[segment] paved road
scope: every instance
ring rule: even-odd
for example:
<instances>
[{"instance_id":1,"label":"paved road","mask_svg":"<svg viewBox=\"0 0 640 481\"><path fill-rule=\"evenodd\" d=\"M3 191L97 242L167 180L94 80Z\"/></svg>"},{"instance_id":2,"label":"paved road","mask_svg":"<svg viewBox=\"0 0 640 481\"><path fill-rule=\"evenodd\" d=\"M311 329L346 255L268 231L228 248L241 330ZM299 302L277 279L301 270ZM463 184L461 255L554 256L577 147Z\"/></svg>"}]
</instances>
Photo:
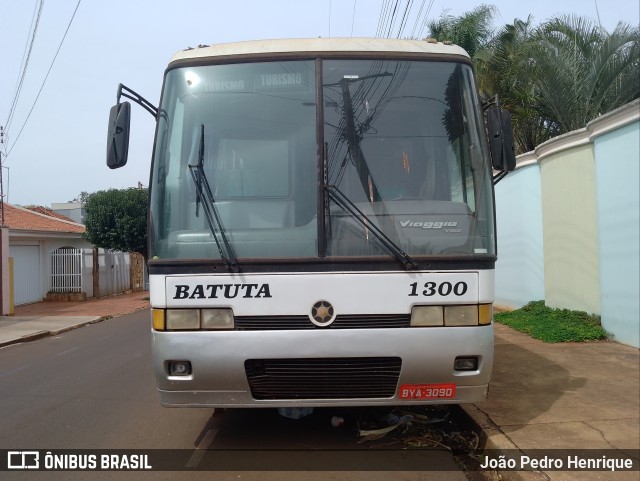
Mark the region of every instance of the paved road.
<instances>
[{"instance_id":1,"label":"paved road","mask_svg":"<svg viewBox=\"0 0 640 481\"><path fill-rule=\"evenodd\" d=\"M331 412L321 411L300 421L292 421L279 416L275 410L234 410L214 413L214 409L165 409L159 405L150 359L150 336L147 310L131 314L34 342L0 348L0 449L186 449L189 463L205 465L210 460L205 449L351 449L359 447L353 429L330 427ZM430 477L428 473L395 471L390 473L301 472L204 472L196 473L174 472L122 473L107 472L99 473L41 472L19 473L0 472L0 479L212 479L220 480L277 479L328 480L333 479L400 480L437 479L466 480L465 475L454 469ZM434 452L439 463L454 464L447 452ZM249 466L258 454L251 452L254 459L247 459Z\"/></svg>"}]
</instances>

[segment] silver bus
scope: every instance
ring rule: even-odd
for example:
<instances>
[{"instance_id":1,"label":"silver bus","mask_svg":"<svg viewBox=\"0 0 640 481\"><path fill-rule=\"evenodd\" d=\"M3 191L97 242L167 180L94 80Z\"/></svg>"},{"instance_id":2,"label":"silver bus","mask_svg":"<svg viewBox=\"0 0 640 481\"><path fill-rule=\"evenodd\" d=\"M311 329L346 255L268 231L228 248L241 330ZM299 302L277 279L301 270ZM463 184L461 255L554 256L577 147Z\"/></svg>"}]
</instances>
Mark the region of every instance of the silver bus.
<instances>
[{"instance_id":1,"label":"silver bus","mask_svg":"<svg viewBox=\"0 0 640 481\"><path fill-rule=\"evenodd\" d=\"M259 407L381 405L478 402L486 397L492 369L494 277L496 247L493 182L514 164L509 115L494 105L485 116L476 89L470 58L462 48L433 41L353 38L320 38L238 42L187 49L174 55L167 68L159 108L121 84L109 121L107 163L112 169L126 164L130 105L122 96L143 105L157 121L149 187L148 258L154 366L161 403L166 406Z\"/></svg>"}]
</instances>

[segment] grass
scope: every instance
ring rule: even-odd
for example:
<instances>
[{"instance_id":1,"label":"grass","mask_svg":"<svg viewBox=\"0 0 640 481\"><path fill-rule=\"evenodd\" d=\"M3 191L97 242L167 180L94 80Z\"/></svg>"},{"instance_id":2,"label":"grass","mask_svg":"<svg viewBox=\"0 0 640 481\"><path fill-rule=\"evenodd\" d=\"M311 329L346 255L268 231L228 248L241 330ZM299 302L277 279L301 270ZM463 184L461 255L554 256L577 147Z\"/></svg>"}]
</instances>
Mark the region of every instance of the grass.
<instances>
[{"instance_id":1,"label":"grass","mask_svg":"<svg viewBox=\"0 0 640 481\"><path fill-rule=\"evenodd\" d=\"M509 312L495 313L495 321L527 334L532 337L548 343L571 342L583 342L606 339L607 335L600 323L600 316L590 315L585 312L562 309L555 309L545 306L544 301L533 301L519 309Z\"/></svg>"}]
</instances>

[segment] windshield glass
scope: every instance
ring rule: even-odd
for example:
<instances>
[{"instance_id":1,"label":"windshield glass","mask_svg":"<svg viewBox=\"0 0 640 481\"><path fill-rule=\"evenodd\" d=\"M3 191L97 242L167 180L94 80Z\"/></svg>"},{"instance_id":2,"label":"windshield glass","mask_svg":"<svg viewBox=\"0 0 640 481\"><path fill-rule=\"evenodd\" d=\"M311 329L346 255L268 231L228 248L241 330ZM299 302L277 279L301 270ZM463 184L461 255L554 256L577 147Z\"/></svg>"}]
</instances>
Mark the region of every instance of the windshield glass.
<instances>
[{"instance_id":1,"label":"windshield glass","mask_svg":"<svg viewBox=\"0 0 640 481\"><path fill-rule=\"evenodd\" d=\"M491 254L495 253L491 180L472 72L468 66L452 62L356 60L323 60L321 85L316 85L316 61L267 62L178 68L167 72L157 133L151 184L150 246L153 259L221 259L219 239L226 238L241 265L243 258L290 258L400 256ZM220 223L208 223L198 194L198 177L191 174L195 165L206 179ZM317 121L319 112L325 116L319 126Z\"/></svg>"},{"instance_id":2,"label":"windshield glass","mask_svg":"<svg viewBox=\"0 0 640 481\"><path fill-rule=\"evenodd\" d=\"M324 65L325 139L327 146L328 183L341 191L397 245L410 255L493 253L493 226L491 222L491 186L476 98L471 69L460 64L440 62L379 61L326 61ZM379 240L350 213L331 200L329 205L328 254L333 255L376 255L386 252Z\"/></svg>"},{"instance_id":3,"label":"windshield glass","mask_svg":"<svg viewBox=\"0 0 640 481\"><path fill-rule=\"evenodd\" d=\"M237 257L305 257L317 255L317 179L315 87L314 61L220 65L171 70L167 75L157 136L151 190L152 253L158 258L221 258L214 236L200 207L196 183L189 171L189 165L200 165L209 185L220 222L217 230L223 230Z\"/></svg>"}]
</instances>

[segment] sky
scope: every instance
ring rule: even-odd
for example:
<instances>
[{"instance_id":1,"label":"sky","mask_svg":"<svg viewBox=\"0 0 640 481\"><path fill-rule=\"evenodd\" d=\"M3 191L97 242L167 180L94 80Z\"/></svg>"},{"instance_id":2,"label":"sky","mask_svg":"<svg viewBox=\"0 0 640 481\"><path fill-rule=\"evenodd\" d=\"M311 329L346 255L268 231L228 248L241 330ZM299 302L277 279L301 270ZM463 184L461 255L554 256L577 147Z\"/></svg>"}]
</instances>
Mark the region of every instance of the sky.
<instances>
[{"instance_id":1,"label":"sky","mask_svg":"<svg viewBox=\"0 0 640 481\"><path fill-rule=\"evenodd\" d=\"M16 205L45 205L73 201L80 193L148 184L155 120L145 111L132 104L132 124L128 165L118 170L109 170L105 164L107 121L110 107L115 103L118 83L124 83L157 106L165 68L173 53L191 46L268 38L377 36L384 5L395 5L396 0L176 0L113 0L109 1L83 0L38 0L0 0L0 126L6 127L1 147L4 201ZM536 24L557 15L574 14L594 19L610 32L620 20L637 26L640 21L639 2L635 0L544 0L521 2L510 0L472 1L412 0L402 37L427 36L427 28L422 28L426 12L428 22L445 13L457 16L483 3L494 5L498 10L494 27L532 16ZM403 12L409 0L397 0L399 12ZM397 20L388 36L397 37L399 24ZM31 30L40 11L35 37ZM24 60L29 60L23 77Z\"/></svg>"}]
</instances>

